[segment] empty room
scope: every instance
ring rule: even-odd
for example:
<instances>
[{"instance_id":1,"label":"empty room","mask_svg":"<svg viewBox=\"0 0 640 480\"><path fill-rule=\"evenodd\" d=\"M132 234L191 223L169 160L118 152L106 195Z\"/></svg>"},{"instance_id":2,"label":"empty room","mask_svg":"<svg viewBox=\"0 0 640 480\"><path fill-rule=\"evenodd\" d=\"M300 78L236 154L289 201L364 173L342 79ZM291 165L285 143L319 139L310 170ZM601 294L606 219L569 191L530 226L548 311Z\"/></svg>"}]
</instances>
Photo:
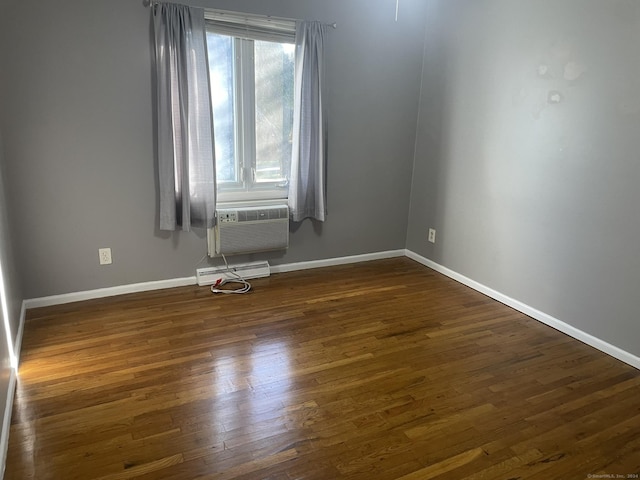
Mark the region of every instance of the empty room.
<instances>
[{"instance_id":1,"label":"empty room","mask_svg":"<svg viewBox=\"0 0 640 480\"><path fill-rule=\"evenodd\" d=\"M0 0L0 463L5 480L242 479L299 480L545 479L640 478L640 16L640 2L633 0L188 0L174 3L155 0Z\"/></svg>"}]
</instances>

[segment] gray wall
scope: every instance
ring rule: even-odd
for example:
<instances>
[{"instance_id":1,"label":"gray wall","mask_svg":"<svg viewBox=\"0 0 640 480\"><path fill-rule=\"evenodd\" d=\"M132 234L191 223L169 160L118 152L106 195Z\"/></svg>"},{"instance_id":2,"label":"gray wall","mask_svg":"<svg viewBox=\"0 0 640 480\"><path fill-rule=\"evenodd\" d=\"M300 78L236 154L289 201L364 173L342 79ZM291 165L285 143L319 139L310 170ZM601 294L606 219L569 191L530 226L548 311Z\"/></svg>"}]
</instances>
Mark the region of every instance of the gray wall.
<instances>
[{"instance_id":1,"label":"gray wall","mask_svg":"<svg viewBox=\"0 0 640 480\"><path fill-rule=\"evenodd\" d=\"M0 261L5 289L11 334L11 341L15 345L17 332L19 327L21 309L24 296L21 286L21 273L16 262L14 251L14 246L17 242L13 230L14 218L6 194L5 156L4 156L2 132L0 130ZM0 358L5 359L4 346L6 342L0 337Z\"/></svg>"},{"instance_id":2,"label":"gray wall","mask_svg":"<svg viewBox=\"0 0 640 480\"><path fill-rule=\"evenodd\" d=\"M153 152L149 11L137 0L68 0L57 2L26 0L8 3L0 18L0 55L4 55L1 72L5 80L0 96L5 106L0 113L0 126L5 136L9 196L17 207L14 228L20 240L16 254L24 275L24 290L27 298L140 282L191 276L206 251L205 231L169 234L157 231L157 196ZM395 3L373 8L368 0L337 1L252 0L196 2L205 6L339 23L329 35L327 62L329 132L328 219L320 228L307 221L294 230L287 254L264 255L274 264L310 260L404 248L419 94L426 4L420 0L403 0L399 23L393 22ZM114 265L99 267L97 250L101 247L112 247Z\"/></svg>"},{"instance_id":3,"label":"gray wall","mask_svg":"<svg viewBox=\"0 0 640 480\"><path fill-rule=\"evenodd\" d=\"M636 355L640 355L638 309L640 286L640 59L640 2L621 0L442 0L432 2L426 41L425 62L407 243L409 249ZM437 228L437 244L426 243L427 228ZM561 103L549 103L549 92L559 92Z\"/></svg>"},{"instance_id":4,"label":"gray wall","mask_svg":"<svg viewBox=\"0 0 640 480\"><path fill-rule=\"evenodd\" d=\"M5 158L2 130L0 128L0 262L7 305L8 322L10 333L5 327L4 309L0 309L0 418L4 418L8 407L7 400L12 370L10 350L7 341L9 338L15 348L20 319L21 308L24 297L21 287L20 275L12 246L15 242L14 237L15 232L12 226L11 206L8 205L6 193ZM6 444L0 447L0 468L3 468L6 452L4 448ZM0 90L2 90L4 65L0 55ZM0 18L3 13L3 9L6 4L3 0L0 4ZM2 425L3 430L8 433L9 425ZM6 109L0 101L0 113Z\"/></svg>"},{"instance_id":5,"label":"gray wall","mask_svg":"<svg viewBox=\"0 0 640 480\"><path fill-rule=\"evenodd\" d=\"M15 347L23 297L20 287L20 281L13 255L10 224L5 192L5 183L3 167L5 159L3 151L2 135L0 131L0 260L4 289L6 295L8 319L10 333L6 330L4 320L4 311L0 308L0 418L5 419L5 411L8 407L7 400L12 370L11 357L7 341L8 337ZM0 469L4 468L4 457L6 453L3 449L5 445L0 447ZM8 433L9 425L2 425Z\"/></svg>"}]
</instances>

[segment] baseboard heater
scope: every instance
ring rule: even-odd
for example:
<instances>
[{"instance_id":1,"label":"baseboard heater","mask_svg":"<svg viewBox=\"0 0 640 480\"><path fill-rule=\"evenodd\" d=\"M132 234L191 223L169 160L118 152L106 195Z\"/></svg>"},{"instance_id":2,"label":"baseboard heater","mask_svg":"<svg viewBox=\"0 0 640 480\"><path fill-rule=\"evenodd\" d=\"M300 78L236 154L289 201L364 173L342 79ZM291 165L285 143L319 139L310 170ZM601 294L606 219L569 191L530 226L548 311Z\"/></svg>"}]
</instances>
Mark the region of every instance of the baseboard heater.
<instances>
[{"instance_id":1,"label":"baseboard heater","mask_svg":"<svg viewBox=\"0 0 640 480\"><path fill-rule=\"evenodd\" d=\"M219 280L235 279L237 278L234 274L238 275L245 279L261 278L270 276L270 267L268 262L263 261L234 265L230 265L228 269L224 266L209 267L197 269L196 272L197 284L201 286L214 284Z\"/></svg>"}]
</instances>

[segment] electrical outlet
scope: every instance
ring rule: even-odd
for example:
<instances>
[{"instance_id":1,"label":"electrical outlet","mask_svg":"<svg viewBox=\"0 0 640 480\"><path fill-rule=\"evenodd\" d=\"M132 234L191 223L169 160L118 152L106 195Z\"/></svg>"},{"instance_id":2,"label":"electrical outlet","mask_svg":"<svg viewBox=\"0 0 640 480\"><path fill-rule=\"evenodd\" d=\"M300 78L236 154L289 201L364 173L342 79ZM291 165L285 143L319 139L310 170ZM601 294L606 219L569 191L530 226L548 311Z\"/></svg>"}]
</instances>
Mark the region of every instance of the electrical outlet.
<instances>
[{"instance_id":1,"label":"electrical outlet","mask_svg":"<svg viewBox=\"0 0 640 480\"><path fill-rule=\"evenodd\" d=\"M107 265L112 264L112 260L111 249L109 248L100 248L99 251L99 259L100 265Z\"/></svg>"},{"instance_id":2,"label":"electrical outlet","mask_svg":"<svg viewBox=\"0 0 640 480\"><path fill-rule=\"evenodd\" d=\"M435 243L436 241L436 230L432 228L429 228L428 233L428 241L431 243Z\"/></svg>"}]
</instances>

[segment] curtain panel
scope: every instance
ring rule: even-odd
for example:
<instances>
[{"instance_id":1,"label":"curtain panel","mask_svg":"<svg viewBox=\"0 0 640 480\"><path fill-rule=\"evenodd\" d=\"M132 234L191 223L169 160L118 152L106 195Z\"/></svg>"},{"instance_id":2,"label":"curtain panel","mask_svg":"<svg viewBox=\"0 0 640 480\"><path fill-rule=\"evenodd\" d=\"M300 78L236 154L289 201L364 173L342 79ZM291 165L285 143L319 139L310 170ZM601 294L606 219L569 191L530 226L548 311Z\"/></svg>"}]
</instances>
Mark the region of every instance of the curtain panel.
<instances>
[{"instance_id":1,"label":"curtain panel","mask_svg":"<svg viewBox=\"0 0 640 480\"><path fill-rule=\"evenodd\" d=\"M289 204L292 220L298 222L308 218L324 221L326 213L326 117L323 106L324 44L328 26L320 22L300 21L296 27L295 90L291 171L289 191Z\"/></svg>"},{"instance_id":2,"label":"curtain panel","mask_svg":"<svg viewBox=\"0 0 640 480\"><path fill-rule=\"evenodd\" d=\"M204 10L183 5L161 3L151 6L155 46L155 58L157 153L160 197L160 230L189 230L193 227L211 228L214 222L216 190L213 123L209 83L209 71L207 55Z\"/></svg>"}]
</instances>

